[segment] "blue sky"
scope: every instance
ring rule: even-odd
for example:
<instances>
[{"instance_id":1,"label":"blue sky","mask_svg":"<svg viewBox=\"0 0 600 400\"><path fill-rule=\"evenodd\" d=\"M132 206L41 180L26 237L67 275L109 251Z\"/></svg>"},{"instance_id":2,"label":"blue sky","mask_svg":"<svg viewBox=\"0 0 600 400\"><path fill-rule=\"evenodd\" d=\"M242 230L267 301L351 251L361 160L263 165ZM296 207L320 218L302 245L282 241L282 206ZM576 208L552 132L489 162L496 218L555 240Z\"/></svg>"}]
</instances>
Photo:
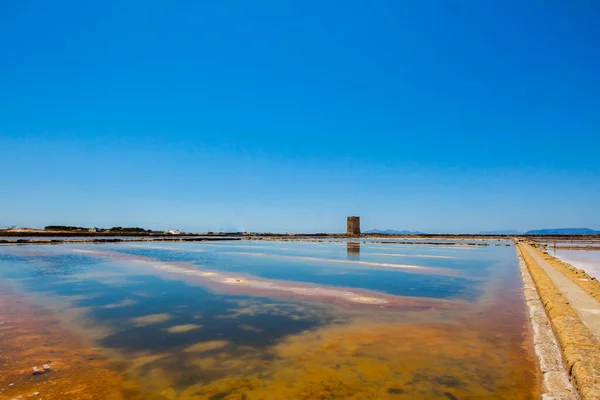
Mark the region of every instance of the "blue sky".
<instances>
[{"instance_id":1,"label":"blue sky","mask_svg":"<svg viewBox=\"0 0 600 400\"><path fill-rule=\"evenodd\" d=\"M36 1L0 2L0 156L2 160L0 225L39 226L58 224L176 228L190 231L231 230L308 232L344 230L346 215L361 215L363 229L390 228L439 232L556 227L600 227L600 51L600 3L593 1L487 1L483 2L321 1L180 1Z\"/></svg>"}]
</instances>

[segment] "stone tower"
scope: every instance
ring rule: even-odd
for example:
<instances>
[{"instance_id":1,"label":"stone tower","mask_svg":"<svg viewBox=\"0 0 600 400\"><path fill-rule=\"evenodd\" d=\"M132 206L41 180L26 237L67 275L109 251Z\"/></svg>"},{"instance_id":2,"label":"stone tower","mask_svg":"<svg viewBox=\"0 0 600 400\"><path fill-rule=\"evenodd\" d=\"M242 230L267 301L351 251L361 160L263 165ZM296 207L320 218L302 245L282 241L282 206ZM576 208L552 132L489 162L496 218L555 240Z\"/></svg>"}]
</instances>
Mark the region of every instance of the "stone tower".
<instances>
[{"instance_id":1,"label":"stone tower","mask_svg":"<svg viewBox=\"0 0 600 400\"><path fill-rule=\"evenodd\" d=\"M360 227L360 217L356 216L349 216L347 219L347 230L346 234L349 235L359 235L361 234Z\"/></svg>"}]
</instances>

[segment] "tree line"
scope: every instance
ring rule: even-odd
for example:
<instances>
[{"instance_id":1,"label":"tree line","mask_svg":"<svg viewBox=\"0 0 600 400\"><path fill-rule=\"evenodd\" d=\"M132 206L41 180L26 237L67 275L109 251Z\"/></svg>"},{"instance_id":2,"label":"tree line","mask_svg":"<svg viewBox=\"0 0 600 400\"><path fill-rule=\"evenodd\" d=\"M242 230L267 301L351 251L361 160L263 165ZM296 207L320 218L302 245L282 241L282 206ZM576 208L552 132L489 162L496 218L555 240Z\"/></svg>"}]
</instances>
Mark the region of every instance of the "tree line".
<instances>
[{"instance_id":1,"label":"tree line","mask_svg":"<svg viewBox=\"0 0 600 400\"><path fill-rule=\"evenodd\" d=\"M44 227L44 230L51 231L89 231L91 228L72 226L54 225L51 225ZM147 230L139 227L123 227L117 226L119 227L114 227L106 229L97 229L102 230L113 232L152 232L151 230Z\"/></svg>"}]
</instances>

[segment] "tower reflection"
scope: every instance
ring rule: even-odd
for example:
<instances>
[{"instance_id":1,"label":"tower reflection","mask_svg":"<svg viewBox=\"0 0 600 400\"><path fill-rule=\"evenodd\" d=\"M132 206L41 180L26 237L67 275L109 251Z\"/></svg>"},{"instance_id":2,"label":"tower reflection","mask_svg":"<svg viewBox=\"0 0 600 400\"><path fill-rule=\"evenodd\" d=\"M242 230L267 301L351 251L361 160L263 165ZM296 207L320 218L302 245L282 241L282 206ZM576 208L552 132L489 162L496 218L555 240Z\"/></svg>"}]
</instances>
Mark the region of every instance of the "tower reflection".
<instances>
[{"instance_id":1,"label":"tower reflection","mask_svg":"<svg viewBox=\"0 0 600 400\"><path fill-rule=\"evenodd\" d=\"M360 257L360 243L358 242L347 242L347 257L350 259L359 259Z\"/></svg>"}]
</instances>

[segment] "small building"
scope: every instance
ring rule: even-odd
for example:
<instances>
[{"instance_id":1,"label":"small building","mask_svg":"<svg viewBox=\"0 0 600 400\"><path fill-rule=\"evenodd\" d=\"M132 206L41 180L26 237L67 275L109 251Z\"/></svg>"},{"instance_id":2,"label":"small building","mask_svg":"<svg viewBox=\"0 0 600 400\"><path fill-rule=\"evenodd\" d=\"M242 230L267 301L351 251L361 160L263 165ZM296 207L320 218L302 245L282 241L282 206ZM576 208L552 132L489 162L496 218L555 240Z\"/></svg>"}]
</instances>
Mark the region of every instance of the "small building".
<instances>
[{"instance_id":1,"label":"small building","mask_svg":"<svg viewBox=\"0 0 600 400\"><path fill-rule=\"evenodd\" d=\"M360 225L360 217L356 216L351 216L347 217L347 229L346 234L349 235L359 235L361 234Z\"/></svg>"}]
</instances>

